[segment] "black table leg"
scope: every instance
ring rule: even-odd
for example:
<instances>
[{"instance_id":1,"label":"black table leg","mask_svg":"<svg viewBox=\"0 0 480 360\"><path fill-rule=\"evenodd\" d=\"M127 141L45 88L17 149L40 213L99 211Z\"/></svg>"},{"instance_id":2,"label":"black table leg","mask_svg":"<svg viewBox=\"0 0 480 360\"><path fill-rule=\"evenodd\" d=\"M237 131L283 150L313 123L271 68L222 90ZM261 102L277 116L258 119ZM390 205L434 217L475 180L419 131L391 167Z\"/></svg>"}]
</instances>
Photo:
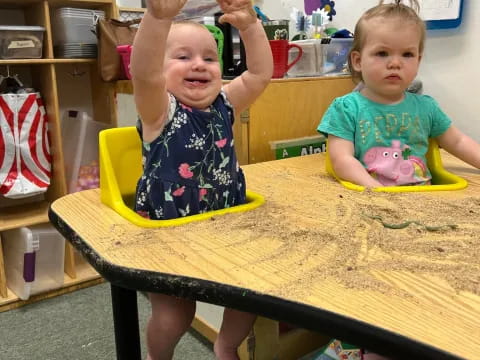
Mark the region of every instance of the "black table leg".
<instances>
[{"instance_id":1,"label":"black table leg","mask_svg":"<svg viewBox=\"0 0 480 360\"><path fill-rule=\"evenodd\" d=\"M123 288L111 284L111 294L113 314L117 360L141 360L141 353L138 316L137 297L136 291Z\"/></svg>"}]
</instances>

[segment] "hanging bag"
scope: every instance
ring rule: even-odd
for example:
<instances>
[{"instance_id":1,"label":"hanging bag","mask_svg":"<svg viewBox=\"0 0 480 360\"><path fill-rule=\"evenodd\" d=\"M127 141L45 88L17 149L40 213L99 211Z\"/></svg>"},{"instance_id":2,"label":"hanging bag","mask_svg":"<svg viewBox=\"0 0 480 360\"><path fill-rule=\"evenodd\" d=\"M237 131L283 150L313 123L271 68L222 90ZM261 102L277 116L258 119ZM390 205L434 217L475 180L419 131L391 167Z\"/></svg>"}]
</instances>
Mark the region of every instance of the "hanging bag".
<instances>
[{"instance_id":1,"label":"hanging bag","mask_svg":"<svg viewBox=\"0 0 480 360\"><path fill-rule=\"evenodd\" d=\"M122 67L122 60L120 55L117 50L117 46L122 45L132 45L137 29L137 25L140 23L141 19L137 19L128 21L121 21L114 19L110 19L106 20L99 20L97 26L98 48L98 59L99 71L103 80L108 82L127 79Z\"/></svg>"},{"instance_id":2,"label":"hanging bag","mask_svg":"<svg viewBox=\"0 0 480 360\"><path fill-rule=\"evenodd\" d=\"M51 159L47 128L47 118L44 106L39 93L7 93L0 95L0 194L8 198L17 199L35 195L45 192L50 184L51 172Z\"/></svg>"}]
</instances>

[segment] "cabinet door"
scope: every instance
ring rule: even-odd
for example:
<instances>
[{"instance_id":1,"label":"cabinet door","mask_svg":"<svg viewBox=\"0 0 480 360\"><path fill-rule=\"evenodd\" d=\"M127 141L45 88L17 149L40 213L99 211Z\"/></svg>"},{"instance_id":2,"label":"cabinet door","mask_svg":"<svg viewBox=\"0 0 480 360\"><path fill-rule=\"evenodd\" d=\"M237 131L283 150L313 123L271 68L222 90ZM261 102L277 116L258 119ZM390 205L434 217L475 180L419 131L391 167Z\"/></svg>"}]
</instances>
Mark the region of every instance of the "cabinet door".
<instances>
[{"instance_id":1,"label":"cabinet door","mask_svg":"<svg viewBox=\"0 0 480 360\"><path fill-rule=\"evenodd\" d=\"M355 87L350 77L316 78L273 80L262 94L250 108L248 126L248 162L253 163L274 160L274 152L271 148L269 141L293 139L317 134L316 129L325 111L334 99L351 91ZM241 153L244 149L237 149L237 153Z\"/></svg>"}]
</instances>

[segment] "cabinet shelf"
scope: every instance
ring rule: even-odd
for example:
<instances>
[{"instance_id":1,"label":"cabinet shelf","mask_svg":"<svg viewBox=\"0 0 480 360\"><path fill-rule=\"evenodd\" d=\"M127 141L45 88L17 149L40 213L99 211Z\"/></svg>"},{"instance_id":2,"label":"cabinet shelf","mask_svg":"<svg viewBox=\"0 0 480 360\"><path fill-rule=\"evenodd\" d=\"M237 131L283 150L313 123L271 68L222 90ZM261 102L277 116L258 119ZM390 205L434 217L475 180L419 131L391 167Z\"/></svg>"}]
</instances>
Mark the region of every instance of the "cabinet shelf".
<instances>
[{"instance_id":1,"label":"cabinet shelf","mask_svg":"<svg viewBox=\"0 0 480 360\"><path fill-rule=\"evenodd\" d=\"M85 277L78 277L74 280L67 275L65 275L64 284L61 288L51 290L45 293L36 294L32 296L27 300L22 300L9 289L7 287L7 297L0 297L0 313L6 311L17 308L24 305L43 300L64 294L77 290L91 286L103 283L104 281L92 267L90 270L85 269Z\"/></svg>"},{"instance_id":2,"label":"cabinet shelf","mask_svg":"<svg viewBox=\"0 0 480 360\"><path fill-rule=\"evenodd\" d=\"M142 13L146 11L146 8L139 8L123 7L119 7L119 12L137 12Z\"/></svg>"},{"instance_id":3,"label":"cabinet shelf","mask_svg":"<svg viewBox=\"0 0 480 360\"><path fill-rule=\"evenodd\" d=\"M56 58L58 59L18 59L0 60L0 65L22 65L27 64L25 65L44 64L66 64L73 63L71 64L84 63L90 64L96 62L96 58L91 58L85 59L87 58L64 59Z\"/></svg>"},{"instance_id":4,"label":"cabinet shelf","mask_svg":"<svg viewBox=\"0 0 480 360\"><path fill-rule=\"evenodd\" d=\"M57 5L73 7L76 6L86 5L90 6L99 5L113 5L111 0L48 0L49 3L53 6Z\"/></svg>"},{"instance_id":5,"label":"cabinet shelf","mask_svg":"<svg viewBox=\"0 0 480 360\"><path fill-rule=\"evenodd\" d=\"M87 6L104 5L108 5L113 2L110 0L48 0L49 3L54 6L60 5L61 6L82 6L89 5ZM0 0L0 8L7 8L16 9L23 8L36 4L41 3L45 0Z\"/></svg>"},{"instance_id":6,"label":"cabinet shelf","mask_svg":"<svg viewBox=\"0 0 480 360\"><path fill-rule=\"evenodd\" d=\"M3 231L19 227L45 223L49 221L48 216L49 203L45 201L39 202L4 208L3 207L0 216L0 231Z\"/></svg>"}]
</instances>

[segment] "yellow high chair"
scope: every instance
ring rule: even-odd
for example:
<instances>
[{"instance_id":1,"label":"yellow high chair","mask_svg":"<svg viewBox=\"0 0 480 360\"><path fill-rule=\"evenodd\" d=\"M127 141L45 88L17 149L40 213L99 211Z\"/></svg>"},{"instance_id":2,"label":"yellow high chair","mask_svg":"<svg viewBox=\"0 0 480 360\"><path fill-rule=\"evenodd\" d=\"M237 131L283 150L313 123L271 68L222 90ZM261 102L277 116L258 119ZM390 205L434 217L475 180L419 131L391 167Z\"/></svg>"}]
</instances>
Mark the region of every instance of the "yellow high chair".
<instances>
[{"instance_id":1,"label":"yellow high chair","mask_svg":"<svg viewBox=\"0 0 480 360\"><path fill-rule=\"evenodd\" d=\"M99 136L100 180L101 201L122 216L134 224L144 227L161 227L182 225L189 222L203 220L228 213L241 212L256 208L264 203L264 198L260 195L247 190L247 203L231 207L200 214L183 217L170 220L150 220L139 215L133 209L136 186L142 172L141 141L135 127L124 127L108 129L100 132Z\"/></svg>"},{"instance_id":2,"label":"yellow high chair","mask_svg":"<svg viewBox=\"0 0 480 360\"><path fill-rule=\"evenodd\" d=\"M427 160L427 164L432 176L432 185L393 186L389 186L373 188L372 191L381 192L414 192L431 191L460 190L466 188L468 184L466 180L445 170L442 163L440 151L437 143L434 139L430 139L428 151L426 155ZM331 162L328 151L328 144L327 142L326 163L326 171L340 182L345 188L352 190L361 191L365 190L365 187L341 179L336 175Z\"/></svg>"}]
</instances>

